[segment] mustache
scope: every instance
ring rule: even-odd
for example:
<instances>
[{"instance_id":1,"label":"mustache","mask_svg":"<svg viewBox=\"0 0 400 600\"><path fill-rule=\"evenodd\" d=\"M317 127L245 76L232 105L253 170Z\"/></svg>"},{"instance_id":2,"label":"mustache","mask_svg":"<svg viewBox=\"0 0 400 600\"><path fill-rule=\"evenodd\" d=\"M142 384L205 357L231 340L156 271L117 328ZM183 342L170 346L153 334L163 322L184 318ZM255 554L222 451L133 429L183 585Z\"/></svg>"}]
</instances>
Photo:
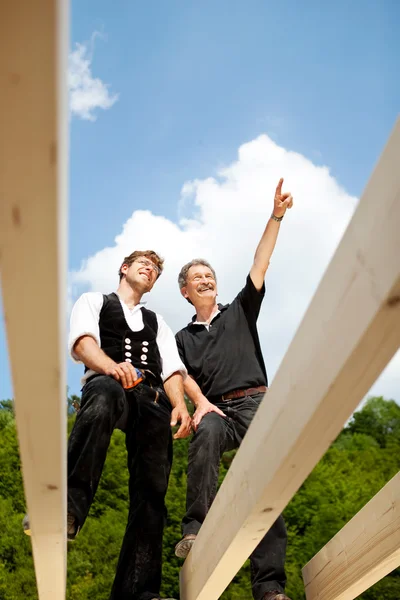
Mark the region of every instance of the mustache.
<instances>
[{"instance_id":1,"label":"mustache","mask_svg":"<svg viewBox=\"0 0 400 600\"><path fill-rule=\"evenodd\" d=\"M201 292L202 291L209 290L207 289L213 290L214 288L213 284L209 283L210 284L201 284L201 285L197 287L197 291Z\"/></svg>"}]
</instances>

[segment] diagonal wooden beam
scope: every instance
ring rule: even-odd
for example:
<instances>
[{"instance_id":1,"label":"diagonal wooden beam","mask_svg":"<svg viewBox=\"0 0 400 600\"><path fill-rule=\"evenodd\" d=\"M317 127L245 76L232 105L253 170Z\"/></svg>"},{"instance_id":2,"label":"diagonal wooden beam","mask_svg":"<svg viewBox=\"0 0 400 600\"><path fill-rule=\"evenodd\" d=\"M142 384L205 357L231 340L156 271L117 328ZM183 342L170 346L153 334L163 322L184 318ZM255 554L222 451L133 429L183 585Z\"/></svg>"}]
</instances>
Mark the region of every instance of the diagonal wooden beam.
<instances>
[{"instance_id":1,"label":"diagonal wooden beam","mask_svg":"<svg viewBox=\"0 0 400 600\"><path fill-rule=\"evenodd\" d=\"M67 131L68 123L67 100L68 1L60 0L3 0L0 5L0 257L4 310L15 399L16 416L25 491L32 531L32 542L39 600L63 600L65 596L66 568L66 396L64 323L66 319L66 204L67 182Z\"/></svg>"},{"instance_id":2,"label":"diagonal wooden beam","mask_svg":"<svg viewBox=\"0 0 400 600\"><path fill-rule=\"evenodd\" d=\"M352 600L400 565L400 471L337 534L312 559L303 569L303 575L307 600Z\"/></svg>"},{"instance_id":3,"label":"diagonal wooden beam","mask_svg":"<svg viewBox=\"0 0 400 600\"><path fill-rule=\"evenodd\" d=\"M336 437L347 419L400 346L400 168L400 122L398 122L364 192L353 218L326 272L264 400L234 460L181 572L181 600L214 600L218 598ZM321 225L329 228L329 222Z\"/></svg>"}]
</instances>

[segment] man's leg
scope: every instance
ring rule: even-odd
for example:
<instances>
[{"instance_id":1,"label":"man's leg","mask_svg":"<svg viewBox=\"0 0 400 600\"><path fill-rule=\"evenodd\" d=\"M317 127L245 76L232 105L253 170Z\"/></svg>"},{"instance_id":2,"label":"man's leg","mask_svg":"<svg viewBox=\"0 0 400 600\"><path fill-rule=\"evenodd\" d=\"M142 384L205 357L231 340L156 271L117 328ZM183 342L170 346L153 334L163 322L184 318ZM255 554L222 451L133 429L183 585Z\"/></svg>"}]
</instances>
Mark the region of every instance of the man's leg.
<instances>
[{"instance_id":1,"label":"man's leg","mask_svg":"<svg viewBox=\"0 0 400 600\"><path fill-rule=\"evenodd\" d=\"M253 596L255 600L261 600L267 591L273 591L284 592L286 583L286 576L284 567L286 555L287 536L285 523L281 514L250 556L251 570L251 579Z\"/></svg>"},{"instance_id":2,"label":"man's leg","mask_svg":"<svg viewBox=\"0 0 400 600\"><path fill-rule=\"evenodd\" d=\"M220 460L224 451L230 449L231 435L229 421L212 411L203 417L196 432L193 436L189 446L188 460L186 513L182 522L182 528L184 536L191 534L197 534L216 495L218 480Z\"/></svg>"},{"instance_id":3,"label":"man's leg","mask_svg":"<svg viewBox=\"0 0 400 600\"><path fill-rule=\"evenodd\" d=\"M283 517L279 516L273 525L250 556L252 588L254 600L261 600L266 593L270 591L284 592L286 578L284 566L286 555L287 534ZM254 396L231 401L225 412L231 416L237 443L240 444L265 394L258 394Z\"/></svg>"},{"instance_id":4,"label":"man's leg","mask_svg":"<svg viewBox=\"0 0 400 600\"><path fill-rule=\"evenodd\" d=\"M120 384L109 376L96 376L83 387L81 406L69 438L68 447L68 513L74 516L77 526L82 527L85 521L96 492L104 464L112 433L126 406L125 392Z\"/></svg>"},{"instance_id":5,"label":"man's leg","mask_svg":"<svg viewBox=\"0 0 400 600\"><path fill-rule=\"evenodd\" d=\"M166 512L164 503L172 461L172 440L170 424L171 406L164 393L159 393L158 400L154 390L145 385L139 385L134 391L129 393L130 411L126 434L126 442L128 454L130 506L127 526L119 558L116 574L111 593L110 600L151 600L158 597L161 583L162 549L162 541Z\"/></svg>"}]
</instances>

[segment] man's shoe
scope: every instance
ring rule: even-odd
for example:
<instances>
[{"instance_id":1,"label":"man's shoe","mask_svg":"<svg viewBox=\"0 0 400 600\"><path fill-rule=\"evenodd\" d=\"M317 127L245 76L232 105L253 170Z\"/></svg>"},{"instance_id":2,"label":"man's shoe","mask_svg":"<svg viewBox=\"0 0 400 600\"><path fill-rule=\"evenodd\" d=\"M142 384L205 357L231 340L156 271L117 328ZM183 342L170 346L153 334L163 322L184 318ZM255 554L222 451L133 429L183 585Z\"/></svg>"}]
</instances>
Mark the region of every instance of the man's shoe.
<instances>
[{"instance_id":1,"label":"man's shoe","mask_svg":"<svg viewBox=\"0 0 400 600\"><path fill-rule=\"evenodd\" d=\"M67 517L67 537L68 541L73 541L79 533L79 526L76 524L74 515L68 514ZM29 519L29 515L25 515L22 524L25 535L31 536L31 531Z\"/></svg>"},{"instance_id":2,"label":"man's shoe","mask_svg":"<svg viewBox=\"0 0 400 600\"><path fill-rule=\"evenodd\" d=\"M26 514L23 519L22 524L24 533L29 536L31 536L31 532L29 520L29 516Z\"/></svg>"},{"instance_id":3,"label":"man's shoe","mask_svg":"<svg viewBox=\"0 0 400 600\"><path fill-rule=\"evenodd\" d=\"M290 598L283 593L278 591L269 591L263 596L262 600L290 600Z\"/></svg>"},{"instance_id":4,"label":"man's shoe","mask_svg":"<svg viewBox=\"0 0 400 600\"><path fill-rule=\"evenodd\" d=\"M179 541L175 547L175 555L180 558L186 559L186 558L190 551L193 545L196 538L196 534L189 534L184 536L182 540Z\"/></svg>"}]
</instances>

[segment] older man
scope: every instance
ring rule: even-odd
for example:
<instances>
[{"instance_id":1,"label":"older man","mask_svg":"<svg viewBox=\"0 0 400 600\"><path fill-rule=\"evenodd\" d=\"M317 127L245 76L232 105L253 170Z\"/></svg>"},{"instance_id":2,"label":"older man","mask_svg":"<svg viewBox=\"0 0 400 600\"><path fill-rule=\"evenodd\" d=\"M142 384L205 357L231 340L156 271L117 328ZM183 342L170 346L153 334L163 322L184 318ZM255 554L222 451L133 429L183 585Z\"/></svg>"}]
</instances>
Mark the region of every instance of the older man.
<instances>
[{"instance_id":1,"label":"older man","mask_svg":"<svg viewBox=\"0 0 400 600\"><path fill-rule=\"evenodd\" d=\"M216 494L220 460L223 453L239 446L267 389L268 380L260 345L256 324L265 291L264 279L286 209L292 207L293 199L290 193L282 193L283 178L276 188L273 210L257 248L252 266L244 287L231 304L223 306L217 303L217 285L215 271L208 262L202 259L193 260L182 268L179 277L179 285L182 295L194 306L196 313L191 322L176 335L179 352L190 376L185 379L184 390L197 408L192 422L195 432L190 444L189 453L186 513L182 521L183 538L175 548L176 556L186 558ZM286 580L284 567L287 536L284 522L281 515L251 555L251 575L254 600L290 600L284 593Z\"/></svg>"}]
</instances>

